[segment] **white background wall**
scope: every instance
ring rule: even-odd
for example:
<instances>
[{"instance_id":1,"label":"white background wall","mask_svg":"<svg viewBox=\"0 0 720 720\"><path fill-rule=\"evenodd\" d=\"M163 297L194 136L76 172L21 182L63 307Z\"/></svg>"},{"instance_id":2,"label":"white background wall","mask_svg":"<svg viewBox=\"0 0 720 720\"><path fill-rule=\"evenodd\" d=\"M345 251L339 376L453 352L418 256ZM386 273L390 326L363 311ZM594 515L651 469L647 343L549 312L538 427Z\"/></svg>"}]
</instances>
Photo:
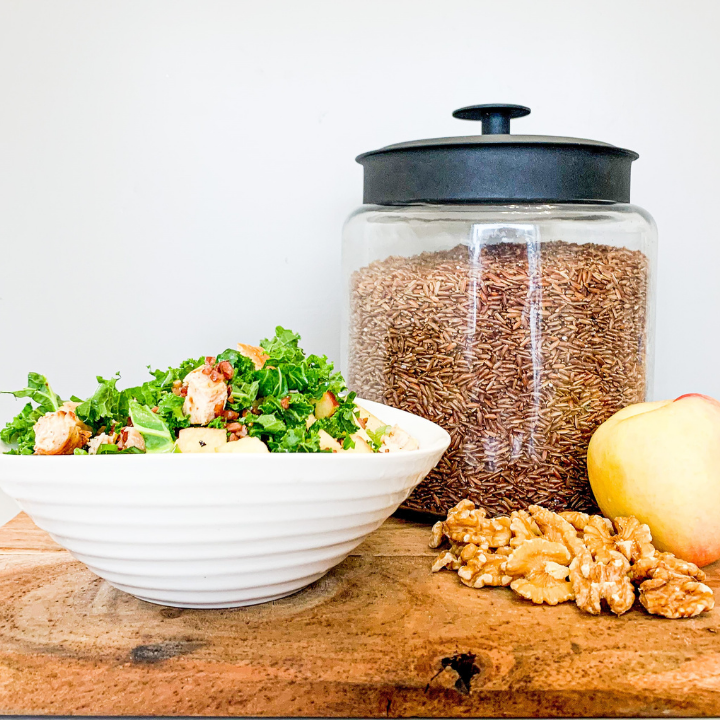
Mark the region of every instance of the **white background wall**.
<instances>
[{"instance_id":1,"label":"white background wall","mask_svg":"<svg viewBox=\"0 0 720 720\"><path fill-rule=\"evenodd\" d=\"M121 370L130 384L143 380L145 364L166 366L190 355L216 352L240 339L255 342L281 323L302 333L306 347L339 359L340 233L345 216L361 202L361 168L353 160L358 153L403 140L469 133L471 125L450 118L452 109L473 103L512 102L531 106L534 114L515 123L515 132L590 137L634 149L642 156L633 169L633 201L654 214L660 231L656 398L695 391L719 396L720 236L717 231L720 103L720 3L715 0L567 0L375 0L231 1L209 0L0 0L0 389L20 388L29 369L46 373L62 395L91 393L95 376ZM0 420L18 411L21 402L0 395ZM12 504L0 498L0 521L12 513Z\"/></svg>"}]
</instances>

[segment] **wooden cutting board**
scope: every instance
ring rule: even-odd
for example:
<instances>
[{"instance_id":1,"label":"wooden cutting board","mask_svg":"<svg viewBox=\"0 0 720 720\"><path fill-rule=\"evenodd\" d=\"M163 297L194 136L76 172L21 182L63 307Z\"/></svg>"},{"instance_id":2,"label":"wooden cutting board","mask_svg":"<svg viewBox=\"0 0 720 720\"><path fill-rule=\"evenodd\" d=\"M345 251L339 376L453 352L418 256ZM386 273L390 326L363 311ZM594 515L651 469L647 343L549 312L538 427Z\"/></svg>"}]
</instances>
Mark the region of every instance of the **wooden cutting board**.
<instances>
[{"instance_id":1,"label":"wooden cutting board","mask_svg":"<svg viewBox=\"0 0 720 720\"><path fill-rule=\"evenodd\" d=\"M0 713L13 714L335 716L720 716L720 609L693 619L664 620L634 609L622 617L586 615L569 602L557 607L535 606L505 589L469 590L450 572L430 573L434 552L427 547L429 527L391 518L345 561L317 583L294 596L270 604L231 610L181 610L147 604L110 587L60 548L23 514L0 529ZM720 563L708 569L709 585L720 592Z\"/></svg>"}]
</instances>

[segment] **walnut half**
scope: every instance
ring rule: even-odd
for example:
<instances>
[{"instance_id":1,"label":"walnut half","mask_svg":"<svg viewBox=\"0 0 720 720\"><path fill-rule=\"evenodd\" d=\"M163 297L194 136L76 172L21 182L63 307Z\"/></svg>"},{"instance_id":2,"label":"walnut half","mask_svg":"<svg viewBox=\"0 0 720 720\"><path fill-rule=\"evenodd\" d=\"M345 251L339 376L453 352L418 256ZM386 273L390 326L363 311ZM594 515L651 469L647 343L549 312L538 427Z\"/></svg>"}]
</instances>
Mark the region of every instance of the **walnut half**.
<instances>
[{"instance_id":1,"label":"walnut half","mask_svg":"<svg viewBox=\"0 0 720 720\"><path fill-rule=\"evenodd\" d=\"M506 517L487 519L485 509L477 508L470 500L463 500L449 511L446 521L436 523L433 527L430 547L440 547L445 537L453 543L472 543L484 549L508 546L512 535L510 518Z\"/></svg>"},{"instance_id":2,"label":"walnut half","mask_svg":"<svg viewBox=\"0 0 720 720\"><path fill-rule=\"evenodd\" d=\"M485 552L477 554L458 570L458 575L463 583L469 587L480 588L487 586L509 586L513 578L507 572L506 568L508 560L507 555Z\"/></svg>"},{"instance_id":3,"label":"walnut half","mask_svg":"<svg viewBox=\"0 0 720 720\"><path fill-rule=\"evenodd\" d=\"M651 557L657 552L652 544L652 537L648 525L642 524L634 517L617 517L614 522L617 534L613 537L616 549L624 555L630 562L637 562L640 558Z\"/></svg>"},{"instance_id":4,"label":"walnut half","mask_svg":"<svg viewBox=\"0 0 720 720\"><path fill-rule=\"evenodd\" d=\"M669 618L680 618L693 617L714 607L714 599L712 590L706 585L687 575L674 572L665 568L657 568L652 573L652 578L641 583L640 588L640 602L649 613Z\"/></svg>"},{"instance_id":5,"label":"walnut half","mask_svg":"<svg viewBox=\"0 0 720 720\"><path fill-rule=\"evenodd\" d=\"M603 600L614 614L620 615L631 609L635 600L635 589L628 576L630 565L627 559L617 551L608 551L607 562L594 561L589 549L574 558L570 565L570 578L578 607L591 614L597 615L601 613Z\"/></svg>"},{"instance_id":6,"label":"walnut half","mask_svg":"<svg viewBox=\"0 0 720 720\"><path fill-rule=\"evenodd\" d=\"M541 538L528 540L514 550L507 560L506 567L507 574L516 577L509 585L515 592L537 604L544 603L554 605L572 599L574 596L571 584L567 579L571 557L570 552L562 543L554 542Z\"/></svg>"},{"instance_id":7,"label":"walnut half","mask_svg":"<svg viewBox=\"0 0 720 720\"><path fill-rule=\"evenodd\" d=\"M676 557L671 553L657 553L648 557L643 557L638 560L631 566L630 577L635 582L639 583L653 576L654 571L660 568L679 574L688 576L700 582L704 582L706 578L706 574L694 564L680 559Z\"/></svg>"}]
</instances>

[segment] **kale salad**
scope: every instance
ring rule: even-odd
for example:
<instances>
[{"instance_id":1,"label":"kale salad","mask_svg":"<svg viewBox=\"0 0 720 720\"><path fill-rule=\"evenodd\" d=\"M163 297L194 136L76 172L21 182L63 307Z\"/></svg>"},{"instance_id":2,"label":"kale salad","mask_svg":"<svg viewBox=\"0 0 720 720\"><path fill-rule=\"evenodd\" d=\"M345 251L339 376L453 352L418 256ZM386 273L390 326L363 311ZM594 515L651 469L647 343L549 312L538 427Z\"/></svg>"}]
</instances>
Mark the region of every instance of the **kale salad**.
<instances>
[{"instance_id":1,"label":"kale salad","mask_svg":"<svg viewBox=\"0 0 720 720\"><path fill-rule=\"evenodd\" d=\"M278 326L274 336L254 346L241 343L214 356L191 358L168 370L150 370L151 379L139 386L118 389L119 373L108 379L97 376L97 390L87 400L74 396L64 402L52 389L45 376L31 371L25 388L9 394L30 400L0 432L0 440L11 448L5 452L12 455L59 455L179 453L278 453L349 452L380 453L418 449L418 443L398 426L386 425L355 402L355 393L349 392L343 379L326 356L307 355L298 345L301 336Z\"/></svg>"}]
</instances>

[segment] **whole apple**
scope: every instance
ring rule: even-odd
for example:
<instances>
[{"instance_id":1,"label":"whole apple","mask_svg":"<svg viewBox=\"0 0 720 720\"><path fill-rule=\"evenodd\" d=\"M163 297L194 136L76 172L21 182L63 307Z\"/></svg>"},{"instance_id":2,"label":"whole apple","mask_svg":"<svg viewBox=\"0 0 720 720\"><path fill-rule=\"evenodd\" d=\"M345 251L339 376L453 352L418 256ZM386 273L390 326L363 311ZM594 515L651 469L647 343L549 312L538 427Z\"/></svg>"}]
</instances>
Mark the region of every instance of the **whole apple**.
<instances>
[{"instance_id":1,"label":"whole apple","mask_svg":"<svg viewBox=\"0 0 720 720\"><path fill-rule=\"evenodd\" d=\"M704 395L690 394L671 400L631 405L618 412L599 427L591 439L588 450L588 473L593 492L601 510L609 518L633 515L650 527L655 545L659 550L673 553L678 557L702 567L720 558L720 402Z\"/></svg>"}]
</instances>

